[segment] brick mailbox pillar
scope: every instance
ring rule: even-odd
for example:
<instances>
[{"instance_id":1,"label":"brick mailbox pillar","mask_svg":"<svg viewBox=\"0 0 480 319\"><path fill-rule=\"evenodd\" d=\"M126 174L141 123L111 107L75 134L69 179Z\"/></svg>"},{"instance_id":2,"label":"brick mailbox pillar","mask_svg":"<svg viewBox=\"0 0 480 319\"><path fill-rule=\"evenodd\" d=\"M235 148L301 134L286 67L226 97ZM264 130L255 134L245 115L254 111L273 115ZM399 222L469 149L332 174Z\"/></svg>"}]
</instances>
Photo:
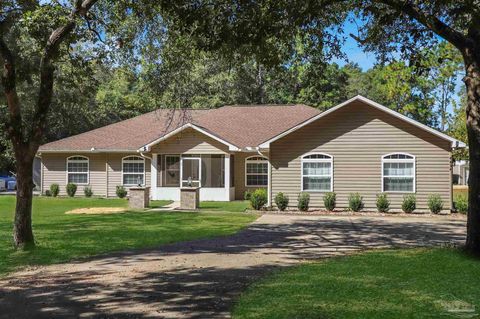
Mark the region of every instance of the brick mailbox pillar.
<instances>
[{"instance_id":1,"label":"brick mailbox pillar","mask_svg":"<svg viewBox=\"0 0 480 319\"><path fill-rule=\"evenodd\" d=\"M199 208L199 187L182 187L180 190L181 195L180 198L180 209L195 210Z\"/></svg>"},{"instance_id":2,"label":"brick mailbox pillar","mask_svg":"<svg viewBox=\"0 0 480 319\"><path fill-rule=\"evenodd\" d=\"M149 206L149 199L150 187L133 187L129 189L129 207L135 209L141 209L148 208Z\"/></svg>"}]
</instances>

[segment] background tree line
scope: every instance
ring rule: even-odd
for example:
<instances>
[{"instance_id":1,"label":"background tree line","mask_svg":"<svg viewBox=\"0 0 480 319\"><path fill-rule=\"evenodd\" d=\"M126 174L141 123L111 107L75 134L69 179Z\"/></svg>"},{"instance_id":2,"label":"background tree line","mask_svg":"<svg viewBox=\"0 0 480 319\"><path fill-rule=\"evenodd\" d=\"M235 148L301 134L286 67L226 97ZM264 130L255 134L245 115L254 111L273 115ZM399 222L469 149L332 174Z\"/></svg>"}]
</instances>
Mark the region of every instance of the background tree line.
<instances>
[{"instance_id":1,"label":"background tree line","mask_svg":"<svg viewBox=\"0 0 480 319\"><path fill-rule=\"evenodd\" d=\"M464 103L457 97L456 85L461 69L461 58L451 45L443 42L425 54L421 61L394 60L387 63L379 64L368 70L362 70L355 62L340 66L336 63L326 62L325 56L306 51L299 45L291 59L277 66L268 68L252 59L232 63L218 54L202 52L189 46L187 40L167 41L160 51L156 47L151 54L156 54L156 59L140 58L137 64L131 64L129 59L124 62L114 61L101 57L79 61L68 59L58 65L52 105L45 137L45 142L59 139L161 108L214 108L229 104L301 103L325 110L359 93L423 123L449 133L465 142L466 138ZM0 132L0 172L14 171L14 157L5 132ZM37 84L35 78L23 81L17 90L21 96L28 98L32 86ZM0 107L5 108L7 103L2 99Z\"/></svg>"}]
</instances>

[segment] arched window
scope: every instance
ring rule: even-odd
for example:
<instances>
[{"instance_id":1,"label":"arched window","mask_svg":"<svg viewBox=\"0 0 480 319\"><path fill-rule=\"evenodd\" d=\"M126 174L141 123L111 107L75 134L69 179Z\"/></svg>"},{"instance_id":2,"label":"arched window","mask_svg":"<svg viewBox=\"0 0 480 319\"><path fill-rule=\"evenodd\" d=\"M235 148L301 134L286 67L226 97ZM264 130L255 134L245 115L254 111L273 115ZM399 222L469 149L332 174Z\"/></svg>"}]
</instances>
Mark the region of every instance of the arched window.
<instances>
[{"instance_id":1,"label":"arched window","mask_svg":"<svg viewBox=\"0 0 480 319\"><path fill-rule=\"evenodd\" d=\"M89 182L89 158L84 156L75 155L67 158L67 183L74 183L80 185L87 185Z\"/></svg>"},{"instance_id":2,"label":"arched window","mask_svg":"<svg viewBox=\"0 0 480 319\"><path fill-rule=\"evenodd\" d=\"M382 192L399 192L403 193L410 192L415 192L415 156L405 153L393 153L382 156Z\"/></svg>"},{"instance_id":3,"label":"arched window","mask_svg":"<svg viewBox=\"0 0 480 319\"><path fill-rule=\"evenodd\" d=\"M127 156L122 159L122 177L123 185L129 186L140 185L144 185L145 177L145 162L144 158L137 156Z\"/></svg>"},{"instance_id":4,"label":"arched window","mask_svg":"<svg viewBox=\"0 0 480 319\"><path fill-rule=\"evenodd\" d=\"M252 156L245 159L245 185L248 187L268 187L268 161L266 158L259 156Z\"/></svg>"},{"instance_id":5,"label":"arched window","mask_svg":"<svg viewBox=\"0 0 480 319\"><path fill-rule=\"evenodd\" d=\"M319 153L311 153L313 154L308 154L302 157L301 164L302 162L302 191L325 192L333 191L333 157L327 154Z\"/></svg>"}]
</instances>

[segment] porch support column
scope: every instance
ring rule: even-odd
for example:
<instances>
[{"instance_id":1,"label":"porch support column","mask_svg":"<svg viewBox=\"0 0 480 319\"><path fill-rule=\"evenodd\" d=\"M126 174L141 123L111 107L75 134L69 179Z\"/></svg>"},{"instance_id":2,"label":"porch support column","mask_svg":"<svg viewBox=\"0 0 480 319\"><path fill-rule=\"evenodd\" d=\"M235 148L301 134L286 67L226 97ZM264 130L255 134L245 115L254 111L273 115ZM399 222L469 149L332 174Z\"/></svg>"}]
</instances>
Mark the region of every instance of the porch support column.
<instances>
[{"instance_id":1,"label":"porch support column","mask_svg":"<svg viewBox=\"0 0 480 319\"><path fill-rule=\"evenodd\" d=\"M230 174L231 170L230 169L230 154L225 154L224 161L224 184L226 195L227 202L231 200L230 195Z\"/></svg>"},{"instance_id":2,"label":"porch support column","mask_svg":"<svg viewBox=\"0 0 480 319\"><path fill-rule=\"evenodd\" d=\"M158 158L158 154L152 154L151 167L151 188L150 197L152 200L156 199L157 185L157 168Z\"/></svg>"}]
</instances>

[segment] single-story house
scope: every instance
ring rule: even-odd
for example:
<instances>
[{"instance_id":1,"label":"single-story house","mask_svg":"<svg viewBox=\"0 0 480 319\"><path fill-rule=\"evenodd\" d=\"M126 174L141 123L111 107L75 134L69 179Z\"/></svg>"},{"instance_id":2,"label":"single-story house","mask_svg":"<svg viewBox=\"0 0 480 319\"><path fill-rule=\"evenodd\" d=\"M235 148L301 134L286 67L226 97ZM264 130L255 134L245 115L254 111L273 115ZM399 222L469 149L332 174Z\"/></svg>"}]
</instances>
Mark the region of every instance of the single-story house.
<instances>
[{"instance_id":1,"label":"single-story house","mask_svg":"<svg viewBox=\"0 0 480 319\"><path fill-rule=\"evenodd\" d=\"M81 191L83 185L91 187L95 195L116 197L116 185L123 185L127 188L140 184L151 187L151 199L179 200L181 186L200 186L200 200L225 201L243 199L245 191L265 187L271 204L277 193L282 192L290 197L290 206L296 206L298 193L310 192L310 206L322 208L324 193L334 191L337 195L337 208L347 208L349 193L359 192L363 197L366 209L375 209L376 195L383 192L387 193L393 209L400 209L404 194L416 194L418 210L427 210L427 198L434 193L440 195L449 210L452 202L452 149L465 147L464 143L409 118L362 96L357 96L324 112L305 105L237 105L205 110L183 110L161 109L117 123L43 145L39 149L38 155L41 159L41 188L43 193L53 183L59 184L64 195L67 182L76 183Z\"/></svg>"}]
</instances>

